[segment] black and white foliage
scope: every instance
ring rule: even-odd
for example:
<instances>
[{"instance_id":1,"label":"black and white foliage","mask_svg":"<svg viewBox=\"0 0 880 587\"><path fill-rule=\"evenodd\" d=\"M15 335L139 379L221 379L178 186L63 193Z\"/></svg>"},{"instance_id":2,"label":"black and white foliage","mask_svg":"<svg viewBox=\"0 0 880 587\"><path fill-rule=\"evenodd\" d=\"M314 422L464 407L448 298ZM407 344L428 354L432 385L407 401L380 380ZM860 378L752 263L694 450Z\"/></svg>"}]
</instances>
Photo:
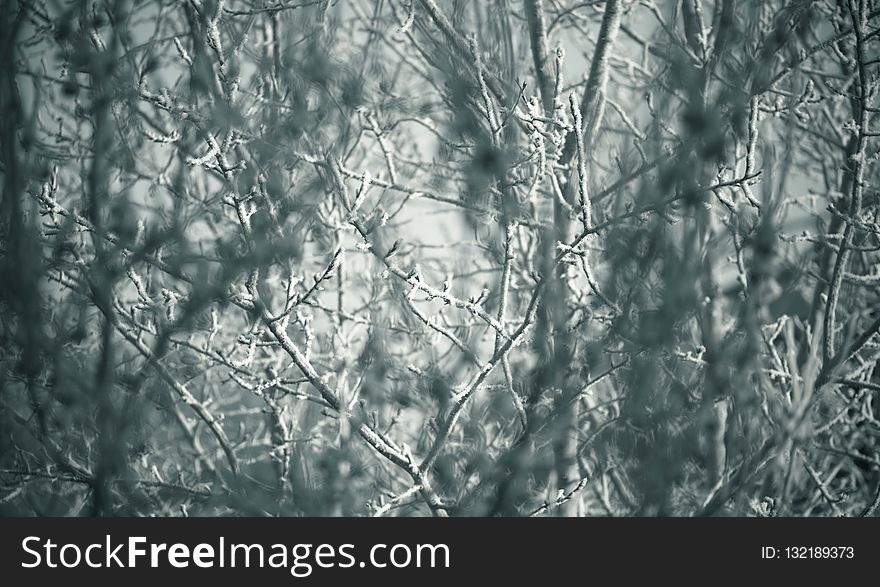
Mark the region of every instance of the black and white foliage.
<instances>
[{"instance_id":1,"label":"black and white foliage","mask_svg":"<svg viewBox=\"0 0 880 587\"><path fill-rule=\"evenodd\" d=\"M739 515L874 515L880 499L880 200L878 196L880 5L872 0L148 0L6 0L2 5L0 307L0 513L23 515Z\"/></svg>"}]
</instances>

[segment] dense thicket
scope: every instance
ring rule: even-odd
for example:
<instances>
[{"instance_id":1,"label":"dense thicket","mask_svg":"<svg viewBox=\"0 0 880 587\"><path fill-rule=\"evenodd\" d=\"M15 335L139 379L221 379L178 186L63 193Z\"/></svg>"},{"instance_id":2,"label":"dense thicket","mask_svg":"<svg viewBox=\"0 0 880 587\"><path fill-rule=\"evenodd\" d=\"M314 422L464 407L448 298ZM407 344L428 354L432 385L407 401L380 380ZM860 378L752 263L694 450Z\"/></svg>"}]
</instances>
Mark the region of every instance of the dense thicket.
<instances>
[{"instance_id":1,"label":"dense thicket","mask_svg":"<svg viewBox=\"0 0 880 587\"><path fill-rule=\"evenodd\" d=\"M0 300L0 513L10 515L872 515L880 498L880 339L880 229L877 184L880 8L874 0L287 0L7 1L2 3Z\"/></svg>"}]
</instances>

